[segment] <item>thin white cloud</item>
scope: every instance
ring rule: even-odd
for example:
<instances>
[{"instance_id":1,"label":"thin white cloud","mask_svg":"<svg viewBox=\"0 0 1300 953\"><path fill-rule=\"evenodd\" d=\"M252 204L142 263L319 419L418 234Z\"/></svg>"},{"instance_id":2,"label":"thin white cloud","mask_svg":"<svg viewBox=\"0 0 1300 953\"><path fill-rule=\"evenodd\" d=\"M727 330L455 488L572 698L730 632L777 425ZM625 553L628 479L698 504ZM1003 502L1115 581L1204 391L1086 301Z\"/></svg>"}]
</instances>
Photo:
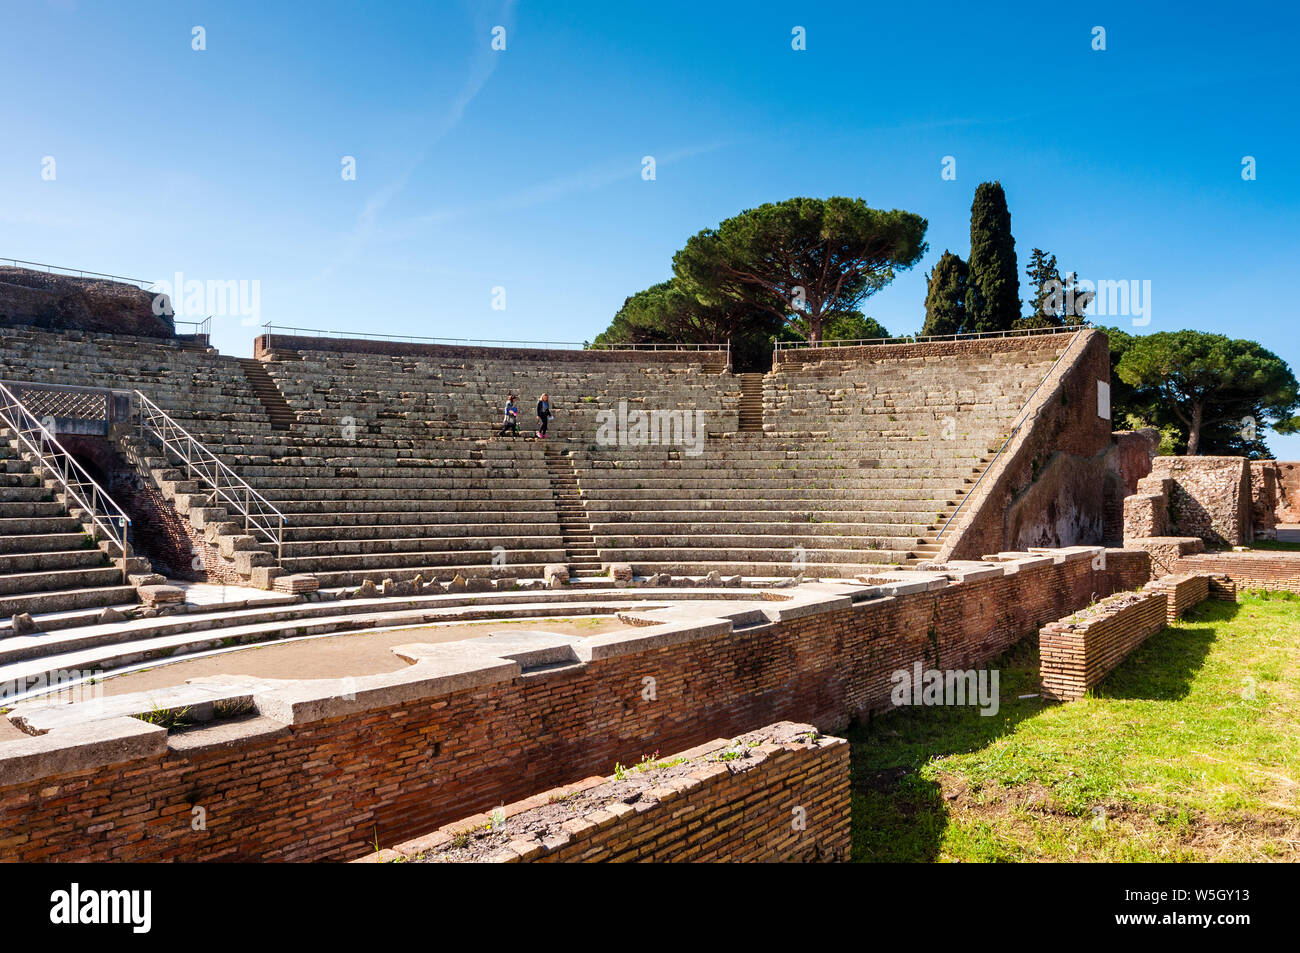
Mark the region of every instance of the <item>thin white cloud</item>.
<instances>
[{"instance_id":1,"label":"thin white cloud","mask_svg":"<svg viewBox=\"0 0 1300 953\"><path fill-rule=\"evenodd\" d=\"M577 193L595 191L619 182L640 179L642 156L629 156L558 177L509 193L488 201L441 209L415 217L393 229L389 237L406 237L426 226L435 225L462 218L516 211L557 200ZM656 170L696 156L714 152L725 147L727 143L717 142L689 147L655 155Z\"/></svg>"},{"instance_id":2,"label":"thin white cloud","mask_svg":"<svg viewBox=\"0 0 1300 953\"><path fill-rule=\"evenodd\" d=\"M500 54L490 49L488 27L482 27L483 44L471 67L470 73L457 96L446 111L436 116L424 144L397 177L369 197L358 216L339 253L314 280L329 276L336 268L353 260L376 235L380 214L406 187L414 173L423 163L434 146L459 124L469 106L487 83L496 67ZM505 0L499 16L480 20L481 24L491 21L491 25L505 25L508 31L513 22L514 0Z\"/></svg>"}]
</instances>

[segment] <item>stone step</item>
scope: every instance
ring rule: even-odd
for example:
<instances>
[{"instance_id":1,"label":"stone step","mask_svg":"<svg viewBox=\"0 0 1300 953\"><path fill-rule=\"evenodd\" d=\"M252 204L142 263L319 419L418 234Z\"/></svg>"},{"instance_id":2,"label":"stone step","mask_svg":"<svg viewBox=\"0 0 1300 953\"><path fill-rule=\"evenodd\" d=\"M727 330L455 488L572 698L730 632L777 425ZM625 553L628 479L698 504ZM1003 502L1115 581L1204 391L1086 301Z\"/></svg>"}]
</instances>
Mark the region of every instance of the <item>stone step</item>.
<instances>
[{"instance_id":1,"label":"stone step","mask_svg":"<svg viewBox=\"0 0 1300 953\"><path fill-rule=\"evenodd\" d=\"M442 570L491 566L497 554L491 551L465 549L442 551L403 551L383 553L369 553L293 558L285 557L281 567L290 573L330 574L353 569L366 572L405 570L411 576L422 568L436 567ZM507 550L504 555L508 563L539 564L563 561L563 551L557 538L555 547L541 547L529 549Z\"/></svg>"},{"instance_id":2,"label":"stone step","mask_svg":"<svg viewBox=\"0 0 1300 953\"><path fill-rule=\"evenodd\" d=\"M651 547L600 547L599 554L604 563L626 562L638 567L646 558L661 562L717 566L722 564L741 565L748 563L792 566L796 554L791 551L742 546L744 539L736 539L735 545L712 547L699 546L670 549L658 549ZM830 565L898 563L911 553L911 549L847 550L830 549L824 545L808 546L804 555L807 561Z\"/></svg>"},{"instance_id":3,"label":"stone step","mask_svg":"<svg viewBox=\"0 0 1300 953\"><path fill-rule=\"evenodd\" d=\"M283 550L285 558L299 559L368 554L403 553L454 553L466 551L489 552L498 546L509 551L528 549L551 549L560 543L561 535L557 526L551 526L550 531L533 536L503 536L491 537L479 536L410 538L342 539L323 541L284 543Z\"/></svg>"},{"instance_id":4,"label":"stone step","mask_svg":"<svg viewBox=\"0 0 1300 953\"><path fill-rule=\"evenodd\" d=\"M20 535L6 532L0 527L0 554L64 551L83 549L95 550L90 537L84 531L70 532L40 532L40 527L31 525L34 521L0 521L23 523L23 530L37 530L37 535ZM80 525L70 518L66 522L73 523L80 531Z\"/></svg>"},{"instance_id":5,"label":"stone step","mask_svg":"<svg viewBox=\"0 0 1300 953\"><path fill-rule=\"evenodd\" d=\"M107 561L105 554L96 547L71 550L37 550L0 552L0 580L11 575L37 573L58 570L69 570L104 566Z\"/></svg>"},{"instance_id":6,"label":"stone step","mask_svg":"<svg viewBox=\"0 0 1300 953\"><path fill-rule=\"evenodd\" d=\"M52 491L40 485L29 485L25 486L8 486L0 488L0 505L10 504L33 503L47 502L53 499Z\"/></svg>"},{"instance_id":7,"label":"stone step","mask_svg":"<svg viewBox=\"0 0 1300 953\"><path fill-rule=\"evenodd\" d=\"M7 618L20 613L37 614L117 605L138 600L135 587L127 585L105 585L80 588L70 584L60 584L52 587L47 591L13 592L0 595L0 617ZM122 575L114 570L113 578L120 580Z\"/></svg>"}]
</instances>

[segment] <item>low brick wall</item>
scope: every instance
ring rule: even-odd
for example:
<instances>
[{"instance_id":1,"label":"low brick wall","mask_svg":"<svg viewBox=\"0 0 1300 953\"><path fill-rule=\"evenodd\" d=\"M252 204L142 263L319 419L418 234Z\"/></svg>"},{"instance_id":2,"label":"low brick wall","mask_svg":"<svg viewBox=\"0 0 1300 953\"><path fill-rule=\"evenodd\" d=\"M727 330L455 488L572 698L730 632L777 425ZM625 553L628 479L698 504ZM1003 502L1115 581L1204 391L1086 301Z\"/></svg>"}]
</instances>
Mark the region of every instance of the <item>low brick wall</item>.
<instances>
[{"instance_id":1,"label":"low brick wall","mask_svg":"<svg viewBox=\"0 0 1300 953\"><path fill-rule=\"evenodd\" d=\"M1226 574L1238 588L1296 592L1300 594L1300 551L1259 551L1207 553L1183 556L1174 562L1174 571L1180 573Z\"/></svg>"},{"instance_id":2,"label":"low brick wall","mask_svg":"<svg viewBox=\"0 0 1300 953\"><path fill-rule=\"evenodd\" d=\"M780 721L806 722L832 734L863 713L891 708L891 673L920 662L931 668L975 669L1040 627L1114 590L1121 574L1099 566L1101 549L1081 547L964 566L950 574L902 573L882 585L808 584L760 602L735 620L695 617L584 638L554 636L558 644L512 656L478 641L414 647L409 668L350 679L271 683L233 677L185 688L183 702L194 710L219 698L252 708L251 716L172 733L130 715L153 707L143 696L117 696L95 721L75 723L79 706L66 706L32 737L0 743L0 857L7 860L346 860L422 834L474 811L483 811L660 751L676 751Z\"/></svg>"},{"instance_id":3,"label":"low brick wall","mask_svg":"<svg viewBox=\"0 0 1300 953\"><path fill-rule=\"evenodd\" d=\"M850 847L850 746L842 739L819 735L813 726L783 722L732 740L719 739L685 752L626 769L621 776L595 777L449 824L430 834L363 857L359 862L410 860L429 862L652 862L665 861L736 862L847 861Z\"/></svg>"},{"instance_id":4,"label":"low brick wall","mask_svg":"<svg viewBox=\"0 0 1300 953\"><path fill-rule=\"evenodd\" d=\"M1171 575L1152 582L1139 591L1120 593L1069 617L1043 627L1039 632L1040 672L1043 695L1058 700L1074 700L1082 697L1109 674L1142 642L1177 619L1189 608L1211 597L1235 602L1235 590L1224 577L1214 579L1206 575Z\"/></svg>"},{"instance_id":5,"label":"low brick wall","mask_svg":"<svg viewBox=\"0 0 1300 953\"><path fill-rule=\"evenodd\" d=\"M1167 599L1166 621L1171 623L1181 616L1187 609L1208 599L1210 595L1210 576L1198 575L1176 575L1166 576L1149 584L1149 591L1165 592Z\"/></svg>"},{"instance_id":6,"label":"low brick wall","mask_svg":"<svg viewBox=\"0 0 1300 953\"><path fill-rule=\"evenodd\" d=\"M1081 698L1124 660L1130 652L1148 637L1164 628L1167 622L1167 600L1164 591L1146 591L1117 595L1078 615L1055 622L1040 629L1040 672L1043 696L1066 701Z\"/></svg>"}]
</instances>

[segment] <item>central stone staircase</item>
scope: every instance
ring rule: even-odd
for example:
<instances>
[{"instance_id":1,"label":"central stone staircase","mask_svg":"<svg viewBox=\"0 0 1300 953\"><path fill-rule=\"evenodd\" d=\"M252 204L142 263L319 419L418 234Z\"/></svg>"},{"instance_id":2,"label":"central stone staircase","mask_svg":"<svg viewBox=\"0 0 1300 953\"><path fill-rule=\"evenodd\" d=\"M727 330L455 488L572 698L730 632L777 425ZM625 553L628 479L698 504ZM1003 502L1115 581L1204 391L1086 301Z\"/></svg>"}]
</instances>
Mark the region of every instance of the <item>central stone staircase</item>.
<instances>
[{"instance_id":1,"label":"central stone staircase","mask_svg":"<svg viewBox=\"0 0 1300 953\"><path fill-rule=\"evenodd\" d=\"M764 412L763 401L763 373L744 373L739 375L741 386L738 427L741 433L761 433L763 429Z\"/></svg>"},{"instance_id":2,"label":"central stone staircase","mask_svg":"<svg viewBox=\"0 0 1300 953\"><path fill-rule=\"evenodd\" d=\"M562 538L571 579L594 578L606 575L596 548L591 525L583 503L576 474L570 456L552 444L546 448L546 460L556 504Z\"/></svg>"},{"instance_id":3,"label":"central stone staircase","mask_svg":"<svg viewBox=\"0 0 1300 953\"><path fill-rule=\"evenodd\" d=\"M263 364L260 360L248 358L237 358L254 394L266 410L272 429L282 431L288 431L296 421L296 416L275 383L267 373Z\"/></svg>"}]
</instances>

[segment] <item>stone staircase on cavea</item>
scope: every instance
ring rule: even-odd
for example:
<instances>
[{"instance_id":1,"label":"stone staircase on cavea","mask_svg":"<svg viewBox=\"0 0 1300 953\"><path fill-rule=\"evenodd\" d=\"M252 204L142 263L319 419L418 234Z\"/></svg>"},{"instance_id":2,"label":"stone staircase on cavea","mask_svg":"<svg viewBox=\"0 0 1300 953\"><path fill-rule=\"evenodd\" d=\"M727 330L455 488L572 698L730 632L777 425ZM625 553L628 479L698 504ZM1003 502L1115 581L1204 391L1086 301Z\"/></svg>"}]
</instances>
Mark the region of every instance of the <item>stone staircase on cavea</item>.
<instances>
[{"instance_id":1,"label":"stone staircase on cavea","mask_svg":"<svg viewBox=\"0 0 1300 953\"><path fill-rule=\"evenodd\" d=\"M937 549L933 537L989 462L1028 397L1069 342L1067 335L1048 335L942 357L859 358L851 349L791 353L766 375L732 375L716 356L686 351L624 352L487 349L269 335L258 340L257 364L160 339L7 328L0 331L0 373L7 379L141 390L285 515L283 558L277 567L270 546L243 540L242 568L261 567L266 575L314 573L322 588L355 587L364 581L542 576L547 565L564 564L579 581L626 562L642 575L846 576L923 560ZM546 391L556 412L548 440L533 439L535 401ZM496 437L508 393L519 395L521 436ZM664 417L661 442L643 440L633 425L639 410Z\"/></svg>"}]
</instances>

